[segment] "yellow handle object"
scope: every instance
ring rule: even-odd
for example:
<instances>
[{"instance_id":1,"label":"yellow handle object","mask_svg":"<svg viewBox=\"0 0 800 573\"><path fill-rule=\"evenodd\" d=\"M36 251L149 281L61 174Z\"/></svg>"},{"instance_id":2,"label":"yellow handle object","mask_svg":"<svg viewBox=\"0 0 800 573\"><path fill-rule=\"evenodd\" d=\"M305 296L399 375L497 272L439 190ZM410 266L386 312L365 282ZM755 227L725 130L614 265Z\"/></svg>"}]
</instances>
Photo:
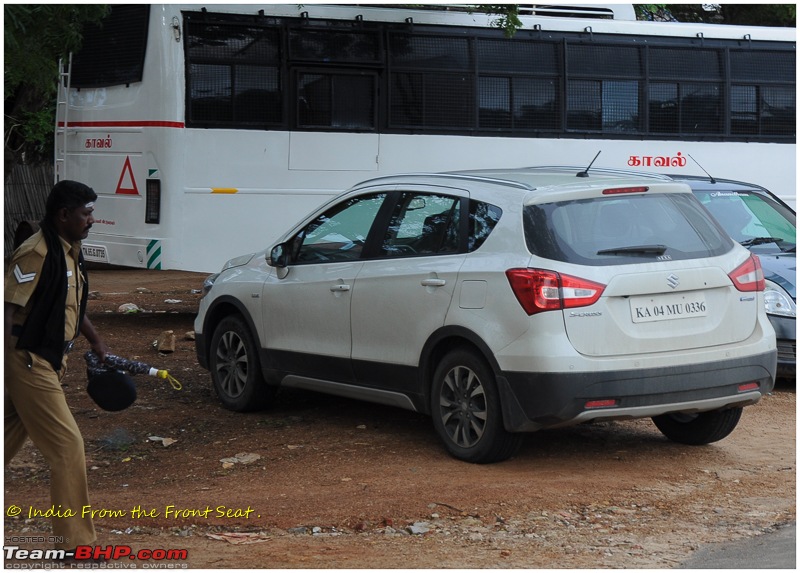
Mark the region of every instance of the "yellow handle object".
<instances>
[{"instance_id":1,"label":"yellow handle object","mask_svg":"<svg viewBox=\"0 0 800 573\"><path fill-rule=\"evenodd\" d=\"M170 385L176 390L182 390L182 384L178 380L173 377L165 370L159 370L157 373L157 377L161 379L165 379L169 381Z\"/></svg>"}]
</instances>

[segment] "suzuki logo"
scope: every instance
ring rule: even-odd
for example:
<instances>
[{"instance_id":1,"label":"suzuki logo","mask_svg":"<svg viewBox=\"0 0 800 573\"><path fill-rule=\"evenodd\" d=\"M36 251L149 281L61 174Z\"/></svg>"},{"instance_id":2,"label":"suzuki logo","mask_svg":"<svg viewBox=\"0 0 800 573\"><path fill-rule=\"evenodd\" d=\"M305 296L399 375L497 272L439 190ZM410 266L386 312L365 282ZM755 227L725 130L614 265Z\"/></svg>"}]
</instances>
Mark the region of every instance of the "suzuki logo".
<instances>
[{"instance_id":1,"label":"suzuki logo","mask_svg":"<svg viewBox=\"0 0 800 573\"><path fill-rule=\"evenodd\" d=\"M680 283L679 279L676 275L672 274L670 274L667 278L667 284L673 289L677 288L678 287Z\"/></svg>"}]
</instances>

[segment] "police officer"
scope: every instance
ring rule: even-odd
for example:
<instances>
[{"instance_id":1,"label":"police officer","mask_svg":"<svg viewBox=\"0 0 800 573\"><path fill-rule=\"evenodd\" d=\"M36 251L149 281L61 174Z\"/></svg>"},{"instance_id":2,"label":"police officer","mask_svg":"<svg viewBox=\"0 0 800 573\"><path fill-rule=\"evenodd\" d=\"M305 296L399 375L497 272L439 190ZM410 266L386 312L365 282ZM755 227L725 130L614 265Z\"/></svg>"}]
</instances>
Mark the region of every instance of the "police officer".
<instances>
[{"instance_id":1,"label":"police officer","mask_svg":"<svg viewBox=\"0 0 800 573\"><path fill-rule=\"evenodd\" d=\"M5 408L4 428L5 465L11 460L29 437L43 455L50 468L51 502L60 515L76 514L72 517L53 517L52 527L57 549L69 550L79 545L91 545L97 540L92 519L81 517L81 509L89 504L86 466L83 439L66 401L61 382L66 370L67 354L79 333L84 335L99 356L104 359L108 349L85 313L88 285L80 249L81 240L85 239L94 221L92 214L97 194L89 187L76 181L61 181L54 186L47 199L45 217L39 230L15 250L9 265L5 283L4 315L5 323Z\"/></svg>"}]
</instances>

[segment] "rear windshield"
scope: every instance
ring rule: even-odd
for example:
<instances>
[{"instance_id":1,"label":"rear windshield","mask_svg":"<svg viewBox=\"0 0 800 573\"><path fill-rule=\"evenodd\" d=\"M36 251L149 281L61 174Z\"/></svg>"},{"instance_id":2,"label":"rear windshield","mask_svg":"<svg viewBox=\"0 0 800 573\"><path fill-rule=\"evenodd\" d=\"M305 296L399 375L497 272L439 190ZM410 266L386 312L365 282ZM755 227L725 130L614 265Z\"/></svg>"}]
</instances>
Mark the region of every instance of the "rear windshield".
<instances>
[{"instance_id":1,"label":"rear windshield","mask_svg":"<svg viewBox=\"0 0 800 573\"><path fill-rule=\"evenodd\" d=\"M657 260L682 260L722 255L734 246L731 240L691 194L656 194L651 195L630 195L561 202L526 206L524 213L524 228L528 248L534 255L559 261L594 266L632 264Z\"/></svg>"},{"instance_id":2,"label":"rear windshield","mask_svg":"<svg viewBox=\"0 0 800 573\"><path fill-rule=\"evenodd\" d=\"M71 88L91 88L130 84L142 80L147 37L150 5L111 5L109 13L100 25L87 25L84 30L82 47L74 56L71 74Z\"/></svg>"}]
</instances>

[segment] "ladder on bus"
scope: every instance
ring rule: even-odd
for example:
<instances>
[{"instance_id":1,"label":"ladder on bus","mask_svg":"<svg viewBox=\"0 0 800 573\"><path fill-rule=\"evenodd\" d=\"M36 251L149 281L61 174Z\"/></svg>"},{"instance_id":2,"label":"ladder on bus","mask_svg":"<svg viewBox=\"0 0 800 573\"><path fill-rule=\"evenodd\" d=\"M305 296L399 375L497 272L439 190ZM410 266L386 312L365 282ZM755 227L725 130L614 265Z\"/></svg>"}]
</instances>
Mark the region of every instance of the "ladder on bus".
<instances>
[{"instance_id":1,"label":"ladder on bus","mask_svg":"<svg viewBox=\"0 0 800 573\"><path fill-rule=\"evenodd\" d=\"M63 58L59 60L59 76L58 91L56 101L54 154L55 158L54 169L54 184L66 178L67 133L69 102L69 93L71 80L72 54L71 52L65 65Z\"/></svg>"}]
</instances>

